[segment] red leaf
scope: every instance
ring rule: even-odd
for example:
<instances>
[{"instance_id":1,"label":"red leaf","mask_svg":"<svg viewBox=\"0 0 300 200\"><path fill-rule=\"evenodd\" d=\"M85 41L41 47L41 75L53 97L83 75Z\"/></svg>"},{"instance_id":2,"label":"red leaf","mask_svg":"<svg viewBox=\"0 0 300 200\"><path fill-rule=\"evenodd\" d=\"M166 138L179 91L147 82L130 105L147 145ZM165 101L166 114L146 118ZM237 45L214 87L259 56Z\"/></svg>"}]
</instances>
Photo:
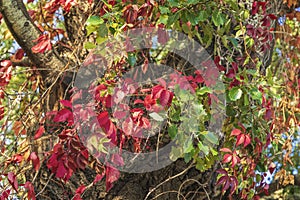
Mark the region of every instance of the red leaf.
<instances>
[{"instance_id":1,"label":"red leaf","mask_svg":"<svg viewBox=\"0 0 300 200\"><path fill-rule=\"evenodd\" d=\"M238 182L235 176L231 176L230 178L231 182L231 187L230 194L232 195L237 188L238 184Z\"/></svg>"},{"instance_id":2,"label":"red leaf","mask_svg":"<svg viewBox=\"0 0 300 200\"><path fill-rule=\"evenodd\" d=\"M131 4L127 5L124 9L123 17L124 17L126 21L126 23L131 24L133 24L136 20L138 13L138 6L136 5L132 5Z\"/></svg>"},{"instance_id":3,"label":"red leaf","mask_svg":"<svg viewBox=\"0 0 300 200\"><path fill-rule=\"evenodd\" d=\"M219 169L215 171L221 174L227 175L229 173L225 170L223 169Z\"/></svg>"},{"instance_id":4,"label":"red leaf","mask_svg":"<svg viewBox=\"0 0 300 200\"><path fill-rule=\"evenodd\" d=\"M266 2L258 1L258 5L262 8L263 12L264 14L266 10Z\"/></svg>"},{"instance_id":5,"label":"red leaf","mask_svg":"<svg viewBox=\"0 0 300 200\"><path fill-rule=\"evenodd\" d=\"M112 96L111 95L107 95L104 99L105 101L105 105L107 108L111 108L113 103L112 100Z\"/></svg>"},{"instance_id":6,"label":"red leaf","mask_svg":"<svg viewBox=\"0 0 300 200\"><path fill-rule=\"evenodd\" d=\"M141 119L141 123L143 128L147 129L151 128L151 124L148 118L142 117Z\"/></svg>"},{"instance_id":7,"label":"red leaf","mask_svg":"<svg viewBox=\"0 0 300 200\"><path fill-rule=\"evenodd\" d=\"M204 81L203 77L199 74L198 73L195 77L194 81L197 83L203 83Z\"/></svg>"},{"instance_id":8,"label":"red leaf","mask_svg":"<svg viewBox=\"0 0 300 200\"><path fill-rule=\"evenodd\" d=\"M81 195L79 194L75 194L73 198L71 199L74 200L82 200Z\"/></svg>"},{"instance_id":9,"label":"red leaf","mask_svg":"<svg viewBox=\"0 0 300 200\"><path fill-rule=\"evenodd\" d=\"M12 186L17 193L18 191L18 183L16 175L12 172L8 172L8 173L7 177L9 182Z\"/></svg>"},{"instance_id":10,"label":"red leaf","mask_svg":"<svg viewBox=\"0 0 300 200\"><path fill-rule=\"evenodd\" d=\"M230 186L230 181L228 178L227 181L226 181L222 190L222 192L226 191Z\"/></svg>"},{"instance_id":11,"label":"red leaf","mask_svg":"<svg viewBox=\"0 0 300 200\"><path fill-rule=\"evenodd\" d=\"M272 20L276 20L277 18L278 17L273 14L270 14L268 15Z\"/></svg>"},{"instance_id":12,"label":"red leaf","mask_svg":"<svg viewBox=\"0 0 300 200\"><path fill-rule=\"evenodd\" d=\"M152 98L154 99L158 99L159 97L160 99L161 93L164 89L164 87L160 85L157 85L153 87L152 90Z\"/></svg>"},{"instance_id":13,"label":"red leaf","mask_svg":"<svg viewBox=\"0 0 300 200\"><path fill-rule=\"evenodd\" d=\"M65 166L64 165L64 164L61 160L58 164L58 167L56 171L56 176L57 178L61 178L65 179L66 176L68 172Z\"/></svg>"},{"instance_id":14,"label":"red leaf","mask_svg":"<svg viewBox=\"0 0 300 200\"><path fill-rule=\"evenodd\" d=\"M156 100L152 98L152 95L147 95L144 100L144 105L147 110L151 110L153 105L157 104L156 103Z\"/></svg>"},{"instance_id":15,"label":"red leaf","mask_svg":"<svg viewBox=\"0 0 300 200\"><path fill-rule=\"evenodd\" d=\"M79 186L76 190L76 194L80 194L80 195L85 191L86 187L85 185L83 185Z\"/></svg>"},{"instance_id":16,"label":"red leaf","mask_svg":"<svg viewBox=\"0 0 300 200\"><path fill-rule=\"evenodd\" d=\"M165 90L163 90L160 94L160 104L163 106L170 106L171 103L173 98L173 93L169 91Z\"/></svg>"},{"instance_id":17,"label":"red leaf","mask_svg":"<svg viewBox=\"0 0 300 200\"><path fill-rule=\"evenodd\" d=\"M134 131L133 129L134 125L132 120L131 117L128 117L122 124L122 131L127 135L132 135L133 131Z\"/></svg>"},{"instance_id":18,"label":"red leaf","mask_svg":"<svg viewBox=\"0 0 300 200\"><path fill-rule=\"evenodd\" d=\"M16 53L15 52L15 56L14 56L16 60L21 60L23 58L24 54L24 50L22 49L18 49Z\"/></svg>"},{"instance_id":19,"label":"red leaf","mask_svg":"<svg viewBox=\"0 0 300 200\"><path fill-rule=\"evenodd\" d=\"M76 156L76 161L77 167L83 170L83 168L84 170L88 162L87 160L83 155L79 154Z\"/></svg>"},{"instance_id":20,"label":"red leaf","mask_svg":"<svg viewBox=\"0 0 300 200\"><path fill-rule=\"evenodd\" d=\"M125 117L126 117L128 112L124 111L118 111L118 110L114 112L113 116L117 119L121 119Z\"/></svg>"},{"instance_id":21,"label":"red leaf","mask_svg":"<svg viewBox=\"0 0 300 200\"><path fill-rule=\"evenodd\" d=\"M40 126L38 130L36 132L34 138L35 140L41 137L45 131L43 124L42 126Z\"/></svg>"},{"instance_id":22,"label":"red leaf","mask_svg":"<svg viewBox=\"0 0 300 200\"><path fill-rule=\"evenodd\" d=\"M24 186L27 190L27 196L29 200L36 200L34 189L34 187L32 183L28 181L27 181Z\"/></svg>"},{"instance_id":23,"label":"red leaf","mask_svg":"<svg viewBox=\"0 0 300 200\"><path fill-rule=\"evenodd\" d=\"M144 113L144 111L140 108L135 108L130 111L132 114L133 119L136 120L140 118Z\"/></svg>"},{"instance_id":24,"label":"red leaf","mask_svg":"<svg viewBox=\"0 0 300 200\"><path fill-rule=\"evenodd\" d=\"M137 104L142 103L143 105L144 101L140 99L136 99L134 102L134 104Z\"/></svg>"},{"instance_id":25,"label":"red leaf","mask_svg":"<svg viewBox=\"0 0 300 200\"><path fill-rule=\"evenodd\" d=\"M228 176L227 175L225 176L220 177L216 184L216 185L220 185L224 183L224 182L228 180Z\"/></svg>"},{"instance_id":26,"label":"red leaf","mask_svg":"<svg viewBox=\"0 0 300 200\"><path fill-rule=\"evenodd\" d=\"M32 152L30 155L29 159L32 161L34 168L36 171L40 168L40 161L38 155L37 156L36 152Z\"/></svg>"},{"instance_id":27,"label":"red leaf","mask_svg":"<svg viewBox=\"0 0 300 200\"><path fill-rule=\"evenodd\" d=\"M225 154L223 158L223 162L222 160L223 163L227 163L231 161L233 156L230 154Z\"/></svg>"},{"instance_id":28,"label":"red leaf","mask_svg":"<svg viewBox=\"0 0 300 200\"><path fill-rule=\"evenodd\" d=\"M114 166L123 166L124 164L123 158L122 158L120 154L116 153L117 154L113 154L111 158L112 163L116 165Z\"/></svg>"},{"instance_id":29,"label":"red leaf","mask_svg":"<svg viewBox=\"0 0 300 200\"><path fill-rule=\"evenodd\" d=\"M251 142L251 138L249 134L246 134L245 136L244 147L248 146Z\"/></svg>"},{"instance_id":30,"label":"red leaf","mask_svg":"<svg viewBox=\"0 0 300 200\"><path fill-rule=\"evenodd\" d=\"M232 151L230 149L226 148L221 148L220 151L223 152L232 153Z\"/></svg>"},{"instance_id":31,"label":"red leaf","mask_svg":"<svg viewBox=\"0 0 300 200\"><path fill-rule=\"evenodd\" d=\"M276 168L276 165L272 162L269 167L268 169L269 169L270 174L274 174L273 173Z\"/></svg>"},{"instance_id":32,"label":"red leaf","mask_svg":"<svg viewBox=\"0 0 300 200\"><path fill-rule=\"evenodd\" d=\"M118 180L120 175L119 169L118 171L115 167L114 169L114 167L106 166L106 191L109 191L112 187L113 186L112 183Z\"/></svg>"},{"instance_id":33,"label":"red leaf","mask_svg":"<svg viewBox=\"0 0 300 200\"><path fill-rule=\"evenodd\" d=\"M0 193L0 198L1 200L5 200L9 198L8 197L10 194L11 190L7 189L8 190L3 191L1 195ZM0 180L1 180L1 179L0 178Z\"/></svg>"},{"instance_id":34,"label":"red leaf","mask_svg":"<svg viewBox=\"0 0 300 200\"><path fill-rule=\"evenodd\" d=\"M93 184L94 184L102 180L105 174L103 173L101 174L97 174L93 182Z\"/></svg>"},{"instance_id":35,"label":"red leaf","mask_svg":"<svg viewBox=\"0 0 300 200\"><path fill-rule=\"evenodd\" d=\"M169 36L167 30L162 29L162 27L160 27L157 32L158 34L158 42L163 45L167 42L168 42L169 38Z\"/></svg>"},{"instance_id":36,"label":"red leaf","mask_svg":"<svg viewBox=\"0 0 300 200\"><path fill-rule=\"evenodd\" d=\"M73 113L68 109L63 109L59 111L58 112L54 118L53 121L56 122L60 122L73 121Z\"/></svg>"},{"instance_id":37,"label":"red leaf","mask_svg":"<svg viewBox=\"0 0 300 200\"><path fill-rule=\"evenodd\" d=\"M0 119L1 121L4 117L4 106L0 105Z\"/></svg>"},{"instance_id":38,"label":"red leaf","mask_svg":"<svg viewBox=\"0 0 300 200\"><path fill-rule=\"evenodd\" d=\"M70 108L72 108L72 103L68 100L60 100L60 103L64 106Z\"/></svg>"},{"instance_id":39,"label":"red leaf","mask_svg":"<svg viewBox=\"0 0 300 200\"><path fill-rule=\"evenodd\" d=\"M230 137L231 136L237 136L241 134L241 130L237 129L236 129L232 130Z\"/></svg>"},{"instance_id":40,"label":"red leaf","mask_svg":"<svg viewBox=\"0 0 300 200\"><path fill-rule=\"evenodd\" d=\"M254 15L258 12L258 7L259 9L257 2L258 1L254 1L252 5L252 9L251 14Z\"/></svg>"},{"instance_id":41,"label":"red leaf","mask_svg":"<svg viewBox=\"0 0 300 200\"><path fill-rule=\"evenodd\" d=\"M36 45L31 48L32 52L35 53L43 53L47 50L51 50L52 46L51 42L48 35L42 35L36 40L33 41L35 42L39 42Z\"/></svg>"},{"instance_id":42,"label":"red leaf","mask_svg":"<svg viewBox=\"0 0 300 200\"><path fill-rule=\"evenodd\" d=\"M107 111L100 113L97 117L98 121L101 127L102 126L103 126L109 122L109 113Z\"/></svg>"},{"instance_id":43,"label":"red leaf","mask_svg":"<svg viewBox=\"0 0 300 200\"><path fill-rule=\"evenodd\" d=\"M231 164L232 168L239 162L239 158L236 156L232 156L232 166Z\"/></svg>"},{"instance_id":44,"label":"red leaf","mask_svg":"<svg viewBox=\"0 0 300 200\"><path fill-rule=\"evenodd\" d=\"M244 143L245 139L245 135L243 134L241 134L237 136L236 146L238 146L243 143Z\"/></svg>"},{"instance_id":45,"label":"red leaf","mask_svg":"<svg viewBox=\"0 0 300 200\"><path fill-rule=\"evenodd\" d=\"M124 99L125 95L126 94L122 91L120 90L116 92L114 96L114 101L117 105L118 104Z\"/></svg>"}]
</instances>

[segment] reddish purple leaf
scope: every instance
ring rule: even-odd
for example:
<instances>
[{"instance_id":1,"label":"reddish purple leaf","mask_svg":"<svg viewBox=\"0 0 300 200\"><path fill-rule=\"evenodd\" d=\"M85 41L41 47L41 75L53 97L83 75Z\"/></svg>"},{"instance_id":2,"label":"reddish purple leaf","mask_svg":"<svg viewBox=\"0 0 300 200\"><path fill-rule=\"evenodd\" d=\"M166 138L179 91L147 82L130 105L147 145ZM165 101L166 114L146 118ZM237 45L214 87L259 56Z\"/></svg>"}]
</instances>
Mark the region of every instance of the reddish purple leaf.
<instances>
[{"instance_id":1,"label":"reddish purple leaf","mask_svg":"<svg viewBox=\"0 0 300 200\"><path fill-rule=\"evenodd\" d=\"M245 134L245 136L244 147L248 146L251 142L251 138L249 134Z\"/></svg>"},{"instance_id":2,"label":"reddish purple leaf","mask_svg":"<svg viewBox=\"0 0 300 200\"><path fill-rule=\"evenodd\" d=\"M7 177L9 182L12 186L17 193L18 191L18 183L16 175L12 172L8 172L8 173Z\"/></svg>"},{"instance_id":3,"label":"reddish purple leaf","mask_svg":"<svg viewBox=\"0 0 300 200\"><path fill-rule=\"evenodd\" d=\"M29 159L32 161L34 169L37 171L40 167L40 161L38 155L37 156L36 152L32 152L30 155Z\"/></svg>"},{"instance_id":4,"label":"reddish purple leaf","mask_svg":"<svg viewBox=\"0 0 300 200\"><path fill-rule=\"evenodd\" d=\"M230 154L225 154L223 158L223 162L222 160L223 163L227 163L231 161L233 156Z\"/></svg>"},{"instance_id":5,"label":"reddish purple leaf","mask_svg":"<svg viewBox=\"0 0 300 200\"><path fill-rule=\"evenodd\" d=\"M31 48L32 52L35 53L43 53L47 50L48 51L52 49L52 45L48 35L42 35L37 39L33 41L35 42L39 42L36 45Z\"/></svg>"},{"instance_id":6,"label":"reddish purple leaf","mask_svg":"<svg viewBox=\"0 0 300 200\"><path fill-rule=\"evenodd\" d=\"M229 177L226 175L221 177L220 177L217 182L216 185L220 185L224 183L228 180Z\"/></svg>"},{"instance_id":7,"label":"reddish purple leaf","mask_svg":"<svg viewBox=\"0 0 300 200\"><path fill-rule=\"evenodd\" d=\"M86 187L85 185L83 185L79 186L76 190L76 194L79 194L80 195L85 191Z\"/></svg>"},{"instance_id":8,"label":"reddish purple leaf","mask_svg":"<svg viewBox=\"0 0 300 200\"><path fill-rule=\"evenodd\" d=\"M68 100L60 100L60 103L64 106L70 108L72 108L72 103Z\"/></svg>"},{"instance_id":9,"label":"reddish purple leaf","mask_svg":"<svg viewBox=\"0 0 300 200\"><path fill-rule=\"evenodd\" d=\"M241 130L237 129L233 129L230 136L237 136L241 134Z\"/></svg>"},{"instance_id":10,"label":"reddish purple leaf","mask_svg":"<svg viewBox=\"0 0 300 200\"><path fill-rule=\"evenodd\" d=\"M42 124L36 132L34 136L34 138L35 140L41 137L45 131L44 127Z\"/></svg>"},{"instance_id":11,"label":"reddish purple leaf","mask_svg":"<svg viewBox=\"0 0 300 200\"><path fill-rule=\"evenodd\" d=\"M97 174L93 182L93 184L94 184L102 180L105 174L104 172L101 174Z\"/></svg>"},{"instance_id":12,"label":"reddish purple leaf","mask_svg":"<svg viewBox=\"0 0 300 200\"><path fill-rule=\"evenodd\" d=\"M24 186L26 188L27 192L27 196L29 200L36 200L35 192L34 191L34 187L32 183L28 181L27 181Z\"/></svg>"},{"instance_id":13,"label":"reddish purple leaf","mask_svg":"<svg viewBox=\"0 0 300 200\"><path fill-rule=\"evenodd\" d=\"M63 109L59 111L58 111L56 115L53 120L55 122L60 122L73 121L73 113L68 109Z\"/></svg>"},{"instance_id":14,"label":"reddish purple leaf","mask_svg":"<svg viewBox=\"0 0 300 200\"><path fill-rule=\"evenodd\" d=\"M220 151L223 152L232 153L232 151L230 149L226 148L221 148Z\"/></svg>"},{"instance_id":15,"label":"reddish purple leaf","mask_svg":"<svg viewBox=\"0 0 300 200\"><path fill-rule=\"evenodd\" d=\"M97 116L98 121L101 127L102 126L103 126L109 122L109 113L106 111L105 111L101 113Z\"/></svg>"},{"instance_id":16,"label":"reddish purple leaf","mask_svg":"<svg viewBox=\"0 0 300 200\"><path fill-rule=\"evenodd\" d=\"M245 139L245 135L243 134L241 134L237 136L236 146L238 146L243 143L244 143Z\"/></svg>"},{"instance_id":17,"label":"reddish purple leaf","mask_svg":"<svg viewBox=\"0 0 300 200\"><path fill-rule=\"evenodd\" d=\"M232 195L237 188L238 184L238 182L235 176L231 176L230 178L231 182L231 187L230 194Z\"/></svg>"}]
</instances>

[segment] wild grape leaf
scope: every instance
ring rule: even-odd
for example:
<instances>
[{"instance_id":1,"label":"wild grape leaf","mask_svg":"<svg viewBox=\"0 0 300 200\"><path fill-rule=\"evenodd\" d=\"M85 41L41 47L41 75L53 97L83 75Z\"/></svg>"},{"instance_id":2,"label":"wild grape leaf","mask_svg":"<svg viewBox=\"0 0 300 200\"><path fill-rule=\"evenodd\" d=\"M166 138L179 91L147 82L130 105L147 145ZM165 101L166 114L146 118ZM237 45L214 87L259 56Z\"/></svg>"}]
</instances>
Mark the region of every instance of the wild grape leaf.
<instances>
[{"instance_id":1,"label":"wild grape leaf","mask_svg":"<svg viewBox=\"0 0 300 200\"><path fill-rule=\"evenodd\" d=\"M8 172L8 173L7 177L9 182L12 186L17 193L18 191L18 185L17 176L13 173L15 172Z\"/></svg>"}]
</instances>

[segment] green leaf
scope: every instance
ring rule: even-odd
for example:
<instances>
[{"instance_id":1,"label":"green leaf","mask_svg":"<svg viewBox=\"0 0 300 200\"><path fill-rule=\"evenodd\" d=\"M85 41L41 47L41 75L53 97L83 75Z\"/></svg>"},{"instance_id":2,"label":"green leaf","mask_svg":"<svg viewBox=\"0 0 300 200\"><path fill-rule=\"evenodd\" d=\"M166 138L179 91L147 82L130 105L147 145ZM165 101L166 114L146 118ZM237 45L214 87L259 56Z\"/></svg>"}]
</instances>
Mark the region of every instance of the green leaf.
<instances>
[{"instance_id":1,"label":"green leaf","mask_svg":"<svg viewBox=\"0 0 300 200\"><path fill-rule=\"evenodd\" d=\"M191 4L195 4L199 3L199 0L188 0L188 2L186 3Z\"/></svg>"},{"instance_id":2,"label":"green leaf","mask_svg":"<svg viewBox=\"0 0 300 200\"><path fill-rule=\"evenodd\" d=\"M172 140L173 139L176 137L178 130L177 126L176 125L172 125L168 127L168 133Z\"/></svg>"},{"instance_id":3,"label":"green leaf","mask_svg":"<svg viewBox=\"0 0 300 200\"><path fill-rule=\"evenodd\" d=\"M256 88L254 88L250 90L250 94L251 96L254 100L258 100L261 104L262 102L262 96L263 96L261 92Z\"/></svg>"},{"instance_id":4,"label":"green leaf","mask_svg":"<svg viewBox=\"0 0 300 200\"><path fill-rule=\"evenodd\" d=\"M179 0L168 0L169 3L171 7L178 7L179 5Z\"/></svg>"},{"instance_id":5,"label":"green leaf","mask_svg":"<svg viewBox=\"0 0 300 200\"><path fill-rule=\"evenodd\" d=\"M189 28L186 23L183 23L182 26L182 28L185 33L189 33L190 32Z\"/></svg>"},{"instance_id":6,"label":"green leaf","mask_svg":"<svg viewBox=\"0 0 300 200\"><path fill-rule=\"evenodd\" d=\"M231 101L235 101L241 98L241 97L243 93L241 89L237 87L233 87L229 92L229 97Z\"/></svg>"},{"instance_id":7,"label":"green leaf","mask_svg":"<svg viewBox=\"0 0 300 200\"><path fill-rule=\"evenodd\" d=\"M96 45L90 42L87 42L84 44L84 48L87 49L92 49L96 48Z\"/></svg>"},{"instance_id":8,"label":"green leaf","mask_svg":"<svg viewBox=\"0 0 300 200\"><path fill-rule=\"evenodd\" d=\"M159 7L160 13L162 14L166 14L170 13L170 11L168 7L160 6Z\"/></svg>"},{"instance_id":9,"label":"green leaf","mask_svg":"<svg viewBox=\"0 0 300 200\"><path fill-rule=\"evenodd\" d=\"M86 22L87 26L97 26L104 23L104 20L102 19L98 16L90 16L87 20Z\"/></svg>"},{"instance_id":10,"label":"green leaf","mask_svg":"<svg viewBox=\"0 0 300 200\"><path fill-rule=\"evenodd\" d=\"M136 63L136 58L135 54L128 54L127 62L131 65L129 66L134 66Z\"/></svg>"},{"instance_id":11,"label":"green leaf","mask_svg":"<svg viewBox=\"0 0 300 200\"><path fill-rule=\"evenodd\" d=\"M203 136L209 141L209 142L213 144L217 144L218 143L218 139L216 135L212 132L209 132Z\"/></svg>"},{"instance_id":12,"label":"green leaf","mask_svg":"<svg viewBox=\"0 0 300 200\"><path fill-rule=\"evenodd\" d=\"M224 18L222 14L219 10L215 10L212 15L212 20L215 25L215 26L219 26L224 24Z\"/></svg>"},{"instance_id":13,"label":"green leaf","mask_svg":"<svg viewBox=\"0 0 300 200\"><path fill-rule=\"evenodd\" d=\"M192 157L190 153L185 153L184 156L184 161L187 163L191 161Z\"/></svg>"},{"instance_id":14,"label":"green leaf","mask_svg":"<svg viewBox=\"0 0 300 200\"><path fill-rule=\"evenodd\" d=\"M228 45L227 36L225 35L221 37L221 40L224 46L224 47L228 49L229 48Z\"/></svg>"},{"instance_id":15,"label":"green leaf","mask_svg":"<svg viewBox=\"0 0 300 200\"><path fill-rule=\"evenodd\" d=\"M208 14L206 10L201 10L198 15L197 17L197 21L201 21L202 22L208 19Z\"/></svg>"},{"instance_id":16,"label":"green leaf","mask_svg":"<svg viewBox=\"0 0 300 200\"><path fill-rule=\"evenodd\" d=\"M218 150L217 152L214 148L210 148L210 150L213 156L217 156L218 154Z\"/></svg>"},{"instance_id":17,"label":"green leaf","mask_svg":"<svg viewBox=\"0 0 300 200\"><path fill-rule=\"evenodd\" d=\"M170 26L174 24L176 20L177 21L179 18L179 12L176 12L176 13L170 16L169 16L167 24L167 26Z\"/></svg>"},{"instance_id":18,"label":"green leaf","mask_svg":"<svg viewBox=\"0 0 300 200\"><path fill-rule=\"evenodd\" d=\"M213 27L209 24L207 24L203 26L204 36L203 40L205 45L206 45L205 48L209 47L211 45L213 38Z\"/></svg>"},{"instance_id":19,"label":"green leaf","mask_svg":"<svg viewBox=\"0 0 300 200\"><path fill-rule=\"evenodd\" d=\"M179 158L182 157L183 153L181 148L180 147L176 147L172 146L170 154L170 159L174 161L175 161Z\"/></svg>"},{"instance_id":20,"label":"green leaf","mask_svg":"<svg viewBox=\"0 0 300 200\"><path fill-rule=\"evenodd\" d=\"M184 144L183 151L184 153L188 153L192 151L194 149L193 145L193 141L191 137L187 139Z\"/></svg>"},{"instance_id":21,"label":"green leaf","mask_svg":"<svg viewBox=\"0 0 300 200\"><path fill-rule=\"evenodd\" d=\"M160 17L157 23L160 24L161 23L167 25L169 17L167 16L169 15L160 15Z\"/></svg>"},{"instance_id":22,"label":"green leaf","mask_svg":"<svg viewBox=\"0 0 300 200\"><path fill-rule=\"evenodd\" d=\"M193 26L197 25L198 23L197 17L196 17L194 13L190 12L186 12L186 16L188 21L190 21Z\"/></svg>"},{"instance_id":23,"label":"green leaf","mask_svg":"<svg viewBox=\"0 0 300 200\"><path fill-rule=\"evenodd\" d=\"M86 27L87 31L87 36L88 36L92 33L96 31L97 31L97 27L93 26L88 26Z\"/></svg>"},{"instance_id":24,"label":"green leaf","mask_svg":"<svg viewBox=\"0 0 300 200\"><path fill-rule=\"evenodd\" d=\"M150 117L157 121L164 121L164 118L159 115L158 113L154 112L153 112L149 114Z\"/></svg>"},{"instance_id":25,"label":"green leaf","mask_svg":"<svg viewBox=\"0 0 300 200\"><path fill-rule=\"evenodd\" d=\"M209 153L209 148L208 147L204 145L199 141L198 144L198 148L206 155L210 154Z\"/></svg>"},{"instance_id":26,"label":"green leaf","mask_svg":"<svg viewBox=\"0 0 300 200\"><path fill-rule=\"evenodd\" d=\"M235 48L238 46L238 42L235 38L229 37L228 40L232 43Z\"/></svg>"},{"instance_id":27,"label":"green leaf","mask_svg":"<svg viewBox=\"0 0 300 200\"><path fill-rule=\"evenodd\" d=\"M179 94L178 96L180 100L184 102L187 101L192 100L193 99L193 95L187 90L184 90L180 89Z\"/></svg>"},{"instance_id":28,"label":"green leaf","mask_svg":"<svg viewBox=\"0 0 300 200\"><path fill-rule=\"evenodd\" d=\"M248 95L244 95L244 105L247 106L249 105L249 102Z\"/></svg>"},{"instance_id":29,"label":"green leaf","mask_svg":"<svg viewBox=\"0 0 300 200\"><path fill-rule=\"evenodd\" d=\"M108 29L106 25L107 24L101 24L98 29L97 31L98 35L98 36L103 37L103 38L108 36Z\"/></svg>"},{"instance_id":30,"label":"green leaf","mask_svg":"<svg viewBox=\"0 0 300 200\"><path fill-rule=\"evenodd\" d=\"M100 36L99 35L96 39L96 42L99 44L101 44L107 40L107 36L106 38L104 38Z\"/></svg>"}]
</instances>

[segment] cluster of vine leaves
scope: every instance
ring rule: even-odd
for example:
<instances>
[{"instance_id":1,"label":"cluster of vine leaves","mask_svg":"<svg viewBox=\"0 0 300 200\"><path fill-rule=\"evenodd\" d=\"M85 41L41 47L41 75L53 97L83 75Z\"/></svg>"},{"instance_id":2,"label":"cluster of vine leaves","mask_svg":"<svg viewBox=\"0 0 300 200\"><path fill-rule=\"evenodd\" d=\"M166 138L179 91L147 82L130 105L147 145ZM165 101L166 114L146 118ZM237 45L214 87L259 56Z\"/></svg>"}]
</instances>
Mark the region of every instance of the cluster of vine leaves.
<instances>
[{"instance_id":1,"label":"cluster of vine leaves","mask_svg":"<svg viewBox=\"0 0 300 200\"><path fill-rule=\"evenodd\" d=\"M250 3L238 3L232 0L199 2L198 0L184 1L169 0L160 5L155 4L154 1L149 1L153 8L150 14L146 12L143 16L139 16L135 13L146 4L140 4L126 3L125 10L122 1L112 1L104 2L106 7L100 14L90 16L86 23L87 36L94 35L96 39L95 43L85 42L85 48L90 50L106 41L109 35L116 35L124 30L140 26L158 26L183 32L191 38L195 38L204 46L213 48L212 52L216 57L215 61L223 75L227 90L227 118L223 128L225 139L223 146L221 167L219 170L218 185L223 185L223 192L230 188L230 195L237 193L243 199L249 199L258 198L258 193L267 192L268 186L264 172L274 173L275 168L273 161L268 156L270 143L275 147L271 149L274 156L281 151L278 142L284 142L280 138L276 140L274 135L269 131L270 123L274 115L273 104L273 99L278 98L282 95L278 89L282 83L271 74L271 68L267 69L265 78L259 74L259 69L263 61L259 59L255 60L249 55L240 55L242 62L234 59L233 55L239 54L241 49L246 52L250 52L252 48L260 48L259 39L254 37L265 37L266 34L253 35L253 27L249 28L250 19L257 15L259 19L275 20L266 18L265 10L268 5L265 1L254 1ZM199 142L196 146L186 145L184 149L177 149L172 152L174 158L183 157L188 162L192 160L196 163L196 168L202 171L209 169L214 163L220 159L216 150L209 145L204 145ZM175 112L182 102L180 98L194 100L192 95L183 90L174 90L175 95L170 106L170 121L184 120ZM196 89L197 101L204 102L209 93L210 89L200 84ZM13 188L17 191L16 176L13 172L5 175ZM201 117L209 120L209 109L205 109L207 105L203 104L198 113L202 113ZM168 129L169 136L173 138L180 133L172 123ZM24 76L17 79L12 79L9 85L12 91L18 90L12 86L24 81ZM267 22L263 21L255 24L255 28L263 27L267 34L270 29ZM28 190L28 198L35 198L32 186L27 182L24 187ZM127 61L130 65L134 65L136 61L136 53L127 55ZM30 158L35 168L39 168L39 160L34 158L35 154L31 154ZM85 189L85 185L76 190L75 199L80 199L80 195ZM218 143L215 138L208 138L214 146ZM7 39L5 47L11 47L12 41ZM56 121L65 125L57 113ZM200 150L204 153L205 157L198 157ZM36 133L40 135L43 131L41 127ZM66 179L65 174L59 174L60 178ZM182 138L182 142L186 142L189 138ZM61 113L67 113L68 106ZM202 136L207 135L203 129ZM66 138L62 132L61 138ZM7 52L4 48L0 51ZM84 163L78 168L84 167ZM256 172L262 172L261 176ZM64 106L69 104L65 101ZM126 11L131 9L132 13ZM107 168L110 172L114 170ZM224 46L225 50L219 47ZM15 155L14 159L19 158ZM96 177L97 181L101 178ZM110 174L119 174L115 172ZM1 197L5 198L3 193Z\"/></svg>"}]
</instances>

